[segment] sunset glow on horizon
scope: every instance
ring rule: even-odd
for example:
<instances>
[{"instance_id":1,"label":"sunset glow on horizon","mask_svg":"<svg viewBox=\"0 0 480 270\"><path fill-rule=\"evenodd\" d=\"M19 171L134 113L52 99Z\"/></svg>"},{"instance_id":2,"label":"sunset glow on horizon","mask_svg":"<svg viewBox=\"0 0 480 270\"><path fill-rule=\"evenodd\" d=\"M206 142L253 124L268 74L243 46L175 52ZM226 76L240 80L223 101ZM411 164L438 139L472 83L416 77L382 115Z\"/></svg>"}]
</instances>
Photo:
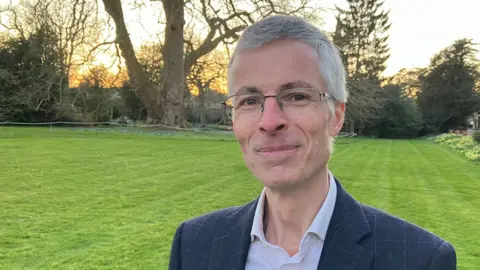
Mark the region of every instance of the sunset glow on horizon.
<instances>
[{"instance_id":1,"label":"sunset glow on horizon","mask_svg":"<svg viewBox=\"0 0 480 270\"><path fill-rule=\"evenodd\" d=\"M475 42L480 43L480 1L474 0L458 0L454 2L443 0L385 0L384 8L390 10L389 19L392 25L389 34L390 57L387 62L387 68L384 73L385 76L391 76L403 68L410 69L417 67L427 67L432 56L458 39L465 38L471 38ZM159 21L163 15L161 1L144 1L145 7L133 9L133 0L122 0L125 20L133 44L136 50L145 42L153 42L161 40L164 27ZM321 0L320 4L325 8L323 15L324 24L318 26L328 32L333 32L335 27L334 8L336 4L344 9L347 5L347 0ZM109 67L112 72L118 72L118 62L115 49L112 45L107 55L100 53L92 65L101 65ZM114 23L110 20L110 27L105 32L110 40L114 40ZM99 0L99 12L101 17L107 18L103 5ZM0 0L0 6L8 5L9 0ZM198 31L194 32L202 37L205 33ZM78 70L78 74L85 73L85 69ZM201 29L202 25L196 24L197 29ZM124 69L123 59L120 60ZM19 1L13 0L13 4Z\"/></svg>"}]
</instances>

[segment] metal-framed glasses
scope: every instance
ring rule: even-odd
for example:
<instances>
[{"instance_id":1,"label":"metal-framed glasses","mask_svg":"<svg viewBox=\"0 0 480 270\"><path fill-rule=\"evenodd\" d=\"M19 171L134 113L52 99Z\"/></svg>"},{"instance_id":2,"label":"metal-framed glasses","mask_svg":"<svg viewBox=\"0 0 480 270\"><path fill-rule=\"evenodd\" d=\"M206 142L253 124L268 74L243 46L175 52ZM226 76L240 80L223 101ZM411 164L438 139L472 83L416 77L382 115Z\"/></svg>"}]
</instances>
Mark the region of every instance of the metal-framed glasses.
<instances>
[{"instance_id":1,"label":"metal-framed glasses","mask_svg":"<svg viewBox=\"0 0 480 270\"><path fill-rule=\"evenodd\" d=\"M237 117L247 117L258 116L264 109L265 98L271 97L276 99L281 109L284 113L294 113L302 108L320 103L325 100L333 98L327 93L322 93L313 88L294 88L281 91L275 95L264 95L258 92L235 94L237 95L228 96L223 105L228 118L233 119L234 112Z\"/></svg>"}]
</instances>

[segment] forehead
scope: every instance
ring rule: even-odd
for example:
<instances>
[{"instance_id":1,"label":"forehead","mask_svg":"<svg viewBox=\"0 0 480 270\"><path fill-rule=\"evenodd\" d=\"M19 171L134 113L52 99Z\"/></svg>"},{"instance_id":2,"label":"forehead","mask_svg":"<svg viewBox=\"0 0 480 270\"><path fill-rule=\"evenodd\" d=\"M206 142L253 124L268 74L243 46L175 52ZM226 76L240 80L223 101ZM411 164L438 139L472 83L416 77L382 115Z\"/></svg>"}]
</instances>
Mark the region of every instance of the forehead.
<instances>
[{"instance_id":1,"label":"forehead","mask_svg":"<svg viewBox=\"0 0 480 270\"><path fill-rule=\"evenodd\" d=\"M321 77L319 59L318 55L311 47L304 43L297 41L287 40L285 41L280 41L257 48L253 50L237 54L233 61L228 73L228 78L229 94L236 94L240 91L255 88L260 92L265 94L279 91L285 88L300 87L313 87L318 89L323 88L323 81Z\"/></svg>"}]
</instances>

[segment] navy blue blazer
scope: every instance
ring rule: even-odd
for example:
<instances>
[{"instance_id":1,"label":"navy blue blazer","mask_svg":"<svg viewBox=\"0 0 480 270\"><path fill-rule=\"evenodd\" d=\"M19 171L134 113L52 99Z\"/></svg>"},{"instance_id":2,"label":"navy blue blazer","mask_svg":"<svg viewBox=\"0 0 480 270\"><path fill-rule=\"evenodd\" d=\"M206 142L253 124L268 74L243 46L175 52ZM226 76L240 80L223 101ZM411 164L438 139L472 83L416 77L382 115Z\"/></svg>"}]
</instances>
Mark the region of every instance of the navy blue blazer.
<instances>
[{"instance_id":1,"label":"navy blue blazer","mask_svg":"<svg viewBox=\"0 0 480 270\"><path fill-rule=\"evenodd\" d=\"M456 253L451 244L437 236L413 224L384 212L356 201L341 185L335 178L338 189L335 207L327 232L326 238L317 270L355 269L360 270L374 269L383 270L434 270L455 270L457 262ZM169 270L240 270L245 268L246 261L251 240L250 235L255 209L259 198L245 205L227 208L197 217L180 224L175 233L171 249L169 265Z\"/></svg>"}]
</instances>

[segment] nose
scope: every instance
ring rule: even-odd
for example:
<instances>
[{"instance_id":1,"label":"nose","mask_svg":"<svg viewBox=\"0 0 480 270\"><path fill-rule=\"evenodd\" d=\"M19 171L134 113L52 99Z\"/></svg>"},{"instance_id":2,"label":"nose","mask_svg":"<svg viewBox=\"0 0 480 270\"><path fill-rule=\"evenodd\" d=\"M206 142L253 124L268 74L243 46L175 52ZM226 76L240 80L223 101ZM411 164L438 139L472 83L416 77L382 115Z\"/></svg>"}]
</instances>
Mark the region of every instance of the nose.
<instances>
[{"instance_id":1,"label":"nose","mask_svg":"<svg viewBox=\"0 0 480 270\"><path fill-rule=\"evenodd\" d=\"M265 98L263 110L259 124L259 128L261 132L268 134L274 134L283 130L287 129L287 120L284 113L281 108L276 98L273 97L269 98Z\"/></svg>"}]
</instances>

